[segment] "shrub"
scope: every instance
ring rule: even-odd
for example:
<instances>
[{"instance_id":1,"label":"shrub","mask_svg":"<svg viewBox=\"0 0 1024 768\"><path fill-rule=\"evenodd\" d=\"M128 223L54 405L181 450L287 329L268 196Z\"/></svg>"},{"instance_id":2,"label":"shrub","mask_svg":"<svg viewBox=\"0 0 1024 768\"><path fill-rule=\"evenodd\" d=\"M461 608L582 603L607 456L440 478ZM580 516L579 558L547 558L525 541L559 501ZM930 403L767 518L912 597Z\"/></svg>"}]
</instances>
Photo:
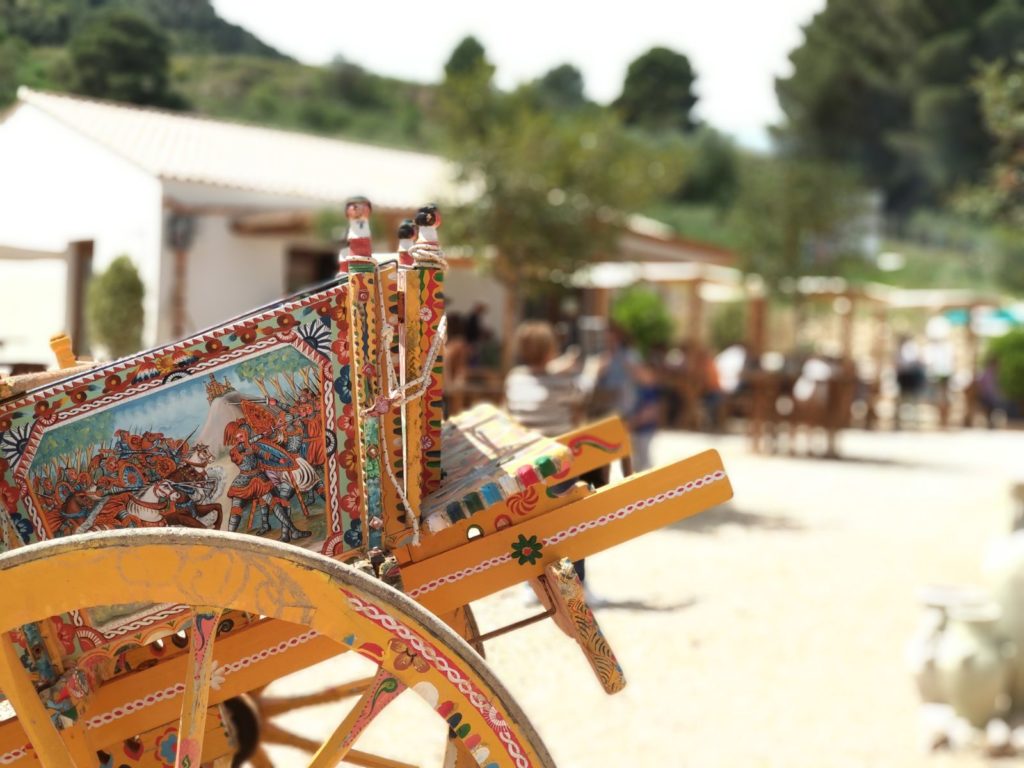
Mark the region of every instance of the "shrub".
<instances>
[{"instance_id":1,"label":"shrub","mask_svg":"<svg viewBox=\"0 0 1024 768\"><path fill-rule=\"evenodd\" d=\"M1024 328L1012 331L990 342L987 355L997 361L999 387L1007 398L1017 401L1024 401Z\"/></svg>"},{"instance_id":2,"label":"shrub","mask_svg":"<svg viewBox=\"0 0 1024 768\"><path fill-rule=\"evenodd\" d=\"M89 284L87 300L87 314L90 331L94 339L107 348L111 356L119 357L138 351L142 345L142 332L144 313L143 305L144 287L134 264L128 256L123 255L116 258L104 272L93 278Z\"/></svg>"},{"instance_id":3,"label":"shrub","mask_svg":"<svg viewBox=\"0 0 1024 768\"><path fill-rule=\"evenodd\" d=\"M673 322L663 300L657 293L643 287L631 287L622 292L616 299L611 309L612 320L628 334L639 349L645 354L655 347L667 346L673 331Z\"/></svg>"}]
</instances>

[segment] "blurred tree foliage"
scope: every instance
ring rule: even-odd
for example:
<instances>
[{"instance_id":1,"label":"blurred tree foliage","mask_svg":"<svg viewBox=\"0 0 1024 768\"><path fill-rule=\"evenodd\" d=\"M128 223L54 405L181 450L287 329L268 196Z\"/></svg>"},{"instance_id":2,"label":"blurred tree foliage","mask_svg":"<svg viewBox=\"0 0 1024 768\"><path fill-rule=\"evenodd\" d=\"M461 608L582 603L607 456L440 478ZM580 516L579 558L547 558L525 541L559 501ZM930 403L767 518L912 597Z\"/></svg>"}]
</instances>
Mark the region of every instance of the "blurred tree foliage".
<instances>
[{"instance_id":1,"label":"blurred tree foliage","mask_svg":"<svg viewBox=\"0 0 1024 768\"><path fill-rule=\"evenodd\" d=\"M1024 43L1024 7L1019 0L975 0L960 2L945 0L831 0L805 29L805 42L790 54L794 70L791 76L777 81L776 90L787 121L778 134L786 149L803 156L840 162L858 169L866 182L886 190L888 208L901 213L923 203L939 202L959 186L979 178L993 143L981 120L977 98L971 87L978 62L992 61L1020 49Z\"/></svg>"},{"instance_id":2,"label":"blurred tree foliage","mask_svg":"<svg viewBox=\"0 0 1024 768\"><path fill-rule=\"evenodd\" d=\"M126 254L113 260L105 271L93 278L88 284L87 315L91 336L104 346L113 357L121 357L137 351L142 345L142 333L144 313L143 305L144 287L134 263Z\"/></svg>"},{"instance_id":3,"label":"blurred tree foliage","mask_svg":"<svg viewBox=\"0 0 1024 768\"><path fill-rule=\"evenodd\" d=\"M1018 402L1024 402L1024 330L1017 329L991 341L986 350L986 357L995 360L997 364L998 380L999 386L1005 396Z\"/></svg>"},{"instance_id":4,"label":"blurred tree foliage","mask_svg":"<svg viewBox=\"0 0 1024 768\"><path fill-rule=\"evenodd\" d=\"M431 87L401 81L373 74L353 63L338 58L325 67L308 66L289 61L262 57L222 55L175 56L172 80L193 108L204 114L332 135L342 134L371 142L420 148L432 146L439 131L424 123L424 109L431 99Z\"/></svg>"},{"instance_id":5,"label":"blurred tree foliage","mask_svg":"<svg viewBox=\"0 0 1024 768\"><path fill-rule=\"evenodd\" d=\"M785 280L808 274L832 274L840 268L844 256L857 250L860 238L854 224L863 212L864 194L852 174L834 165L811 161L749 156L742 165L736 201L731 213L730 224L735 231L743 268L761 275L771 291L783 287Z\"/></svg>"},{"instance_id":6,"label":"blurred tree foliage","mask_svg":"<svg viewBox=\"0 0 1024 768\"><path fill-rule=\"evenodd\" d=\"M58 46L66 44L77 30L96 12L106 9L127 9L140 13L171 37L175 50L183 52L217 52L282 57L279 52L242 28L220 18L209 0L55 0L0 0L0 27L6 27L8 34L21 38L32 46Z\"/></svg>"},{"instance_id":7,"label":"blurred tree foliage","mask_svg":"<svg viewBox=\"0 0 1024 768\"><path fill-rule=\"evenodd\" d=\"M996 235L995 255L999 258L999 277L1002 284L1011 290L1024 293L1024 169L1024 53L1014 59L994 62L984 68L976 82L985 124L996 144L985 180L961 196L958 201L960 210L980 220L994 224Z\"/></svg>"},{"instance_id":8,"label":"blurred tree foliage","mask_svg":"<svg viewBox=\"0 0 1024 768\"><path fill-rule=\"evenodd\" d=\"M573 65L567 63L556 67L546 73L534 83L533 89L543 107L550 110L572 110L580 108L589 103L584 92L584 80L581 71Z\"/></svg>"},{"instance_id":9,"label":"blurred tree foliage","mask_svg":"<svg viewBox=\"0 0 1024 768\"><path fill-rule=\"evenodd\" d=\"M614 104L626 124L656 130L671 130L690 131L697 125L691 113L697 101L693 88L696 77L688 59L685 55L663 47L654 47L629 65L621 94Z\"/></svg>"},{"instance_id":10,"label":"blurred tree foliage","mask_svg":"<svg viewBox=\"0 0 1024 768\"><path fill-rule=\"evenodd\" d=\"M110 9L94 15L75 33L69 44L73 90L84 95L137 104L177 108L184 107L183 99L172 92L169 82L169 38L139 13L130 10Z\"/></svg>"},{"instance_id":11,"label":"blurred tree foliage","mask_svg":"<svg viewBox=\"0 0 1024 768\"><path fill-rule=\"evenodd\" d=\"M445 238L492 248L494 256L485 262L514 295L551 280L558 282L601 251L610 252L623 225L625 212L632 211L678 185L681 171L679 157L624 129L612 114L597 107L566 112L540 108L536 89L544 83L534 83L508 95L492 85L494 68L478 50L473 68L464 68L465 42L460 45L445 71L449 73L438 94L438 118L448 129L448 146L470 198L452 219L459 227Z\"/></svg>"}]
</instances>

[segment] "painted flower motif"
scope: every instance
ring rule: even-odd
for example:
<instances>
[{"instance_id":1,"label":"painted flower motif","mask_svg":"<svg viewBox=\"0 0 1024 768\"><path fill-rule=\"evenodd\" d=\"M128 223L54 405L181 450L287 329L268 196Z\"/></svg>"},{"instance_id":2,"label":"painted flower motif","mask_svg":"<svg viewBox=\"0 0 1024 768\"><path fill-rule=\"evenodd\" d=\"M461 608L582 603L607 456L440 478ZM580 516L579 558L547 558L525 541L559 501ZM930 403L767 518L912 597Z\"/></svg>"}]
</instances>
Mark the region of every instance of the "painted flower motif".
<instances>
[{"instance_id":1,"label":"painted flower motif","mask_svg":"<svg viewBox=\"0 0 1024 768\"><path fill-rule=\"evenodd\" d=\"M76 404L84 403L88 397L88 387L74 388L69 392L69 396L72 402Z\"/></svg>"},{"instance_id":2,"label":"painted flower motif","mask_svg":"<svg viewBox=\"0 0 1024 768\"><path fill-rule=\"evenodd\" d=\"M277 321L278 326L282 328L290 328L295 326L299 323L291 313L286 313L278 316Z\"/></svg>"},{"instance_id":3,"label":"painted flower motif","mask_svg":"<svg viewBox=\"0 0 1024 768\"><path fill-rule=\"evenodd\" d=\"M342 413L337 419L338 429L344 434L349 435L353 430L354 424L352 414L348 411L349 405L346 405L346 409Z\"/></svg>"},{"instance_id":4,"label":"painted flower motif","mask_svg":"<svg viewBox=\"0 0 1024 768\"><path fill-rule=\"evenodd\" d=\"M213 690L219 690L226 680L227 675L227 671L225 666L218 663L216 659L213 660L213 669L211 673L210 686Z\"/></svg>"},{"instance_id":5,"label":"painted flower motif","mask_svg":"<svg viewBox=\"0 0 1024 768\"><path fill-rule=\"evenodd\" d=\"M21 426L12 428L0 435L0 455L11 464L15 464L27 448L28 444L30 431L28 426Z\"/></svg>"},{"instance_id":6,"label":"painted flower motif","mask_svg":"<svg viewBox=\"0 0 1024 768\"><path fill-rule=\"evenodd\" d=\"M206 342L205 348L208 353L218 353L224 350L224 346L223 342L219 339L214 339Z\"/></svg>"},{"instance_id":7,"label":"painted flower motif","mask_svg":"<svg viewBox=\"0 0 1024 768\"><path fill-rule=\"evenodd\" d=\"M347 474L351 474L355 472L357 467L357 458L354 451L350 450L346 450L341 456L340 462L343 469Z\"/></svg>"},{"instance_id":8,"label":"painted flower motif","mask_svg":"<svg viewBox=\"0 0 1024 768\"><path fill-rule=\"evenodd\" d=\"M158 759L162 761L165 766L169 767L175 765L177 742L177 727L166 730L158 739L156 746L156 751Z\"/></svg>"},{"instance_id":9,"label":"painted flower motif","mask_svg":"<svg viewBox=\"0 0 1024 768\"><path fill-rule=\"evenodd\" d=\"M358 300L364 304L368 302L370 297L368 289L362 288L358 291Z\"/></svg>"},{"instance_id":10,"label":"painted flower motif","mask_svg":"<svg viewBox=\"0 0 1024 768\"><path fill-rule=\"evenodd\" d=\"M343 338L337 338L331 345L331 349L337 359L339 364L346 367L350 361L349 347L347 339Z\"/></svg>"},{"instance_id":11,"label":"painted flower motif","mask_svg":"<svg viewBox=\"0 0 1024 768\"><path fill-rule=\"evenodd\" d=\"M177 367L173 355L168 354L160 357L155 360L154 363L158 371L165 376L175 371Z\"/></svg>"},{"instance_id":12,"label":"painted flower motif","mask_svg":"<svg viewBox=\"0 0 1024 768\"><path fill-rule=\"evenodd\" d=\"M429 665L425 659L419 654L409 648L407 644L397 638L393 638L389 644L390 649L396 654L394 661L395 669L400 671L405 670L411 667L421 673L426 673L429 669Z\"/></svg>"},{"instance_id":13,"label":"painted flower motif","mask_svg":"<svg viewBox=\"0 0 1024 768\"><path fill-rule=\"evenodd\" d=\"M323 317L329 317L331 313L332 309L330 301L322 301L315 304L312 308L317 314Z\"/></svg>"},{"instance_id":14,"label":"painted flower motif","mask_svg":"<svg viewBox=\"0 0 1024 768\"><path fill-rule=\"evenodd\" d=\"M376 374L375 366L368 362L363 366L362 371L363 375L368 378L375 378Z\"/></svg>"},{"instance_id":15,"label":"painted flower motif","mask_svg":"<svg viewBox=\"0 0 1024 768\"><path fill-rule=\"evenodd\" d=\"M351 490L341 497L340 503L341 507L351 516L358 514L360 504L359 503L359 496L355 490Z\"/></svg>"},{"instance_id":16,"label":"painted flower motif","mask_svg":"<svg viewBox=\"0 0 1024 768\"><path fill-rule=\"evenodd\" d=\"M351 380L350 379L351 375L349 366L345 366L340 369L339 374L334 383L335 390L342 402L348 404L352 402Z\"/></svg>"},{"instance_id":17,"label":"painted flower motif","mask_svg":"<svg viewBox=\"0 0 1024 768\"><path fill-rule=\"evenodd\" d=\"M421 306L419 313L419 317L421 321L426 322L430 321L432 317L432 313L429 307L425 306Z\"/></svg>"},{"instance_id":18,"label":"painted flower motif","mask_svg":"<svg viewBox=\"0 0 1024 768\"><path fill-rule=\"evenodd\" d=\"M104 381L104 393L108 393L117 388L121 385L121 379L119 375L115 374L109 374Z\"/></svg>"},{"instance_id":19,"label":"painted flower motif","mask_svg":"<svg viewBox=\"0 0 1024 768\"><path fill-rule=\"evenodd\" d=\"M6 431L11 428L12 423L12 419L7 416L0 418L0 432Z\"/></svg>"},{"instance_id":20,"label":"painted flower motif","mask_svg":"<svg viewBox=\"0 0 1024 768\"><path fill-rule=\"evenodd\" d=\"M328 327L324 323L317 320L300 326L298 332L303 341L319 353L324 354L330 345L330 332Z\"/></svg>"},{"instance_id":21,"label":"painted flower motif","mask_svg":"<svg viewBox=\"0 0 1024 768\"><path fill-rule=\"evenodd\" d=\"M517 541L513 542L511 554L513 558L517 560L520 565L529 564L533 566L542 554L542 545L535 535L528 538L520 534Z\"/></svg>"},{"instance_id":22,"label":"painted flower motif","mask_svg":"<svg viewBox=\"0 0 1024 768\"><path fill-rule=\"evenodd\" d=\"M249 326L245 326L237 331L237 336L243 344L248 344L253 343L256 339L257 333L255 327Z\"/></svg>"},{"instance_id":23,"label":"painted flower motif","mask_svg":"<svg viewBox=\"0 0 1024 768\"><path fill-rule=\"evenodd\" d=\"M429 450L433 448L434 442L432 438L428 435L422 435L420 442L421 448L425 450Z\"/></svg>"}]
</instances>

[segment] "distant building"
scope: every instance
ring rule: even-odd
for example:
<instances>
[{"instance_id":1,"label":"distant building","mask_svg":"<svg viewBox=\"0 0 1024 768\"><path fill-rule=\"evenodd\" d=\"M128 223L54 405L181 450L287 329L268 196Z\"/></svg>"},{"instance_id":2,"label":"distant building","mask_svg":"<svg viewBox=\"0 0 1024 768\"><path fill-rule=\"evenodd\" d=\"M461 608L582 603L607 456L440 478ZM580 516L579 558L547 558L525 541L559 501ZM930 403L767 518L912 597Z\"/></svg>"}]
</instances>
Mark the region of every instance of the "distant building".
<instances>
[{"instance_id":1,"label":"distant building","mask_svg":"<svg viewBox=\"0 0 1024 768\"><path fill-rule=\"evenodd\" d=\"M456 193L451 164L437 156L22 88L15 105L0 117L0 283L6 288L0 316L0 362L52 362L46 340L57 330L71 331L79 354L89 348L84 320L85 287L90 275L104 269L115 257L126 253L135 263L146 288L144 344L154 346L214 324L334 274L336 246L315 231L319 213L359 193L371 198L380 225L374 233L380 250L393 249L396 224L425 202L450 198ZM729 253L679 239L658 222L636 217L616 256L634 261L693 260L729 263ZM495 281L474 274L470 262L456 260L446 282L446 294L459 311L481 301L490 307L505 307L503 287ZM501 319L491 315L487 324L500 333Z\"/></svg>"}]
</instances>

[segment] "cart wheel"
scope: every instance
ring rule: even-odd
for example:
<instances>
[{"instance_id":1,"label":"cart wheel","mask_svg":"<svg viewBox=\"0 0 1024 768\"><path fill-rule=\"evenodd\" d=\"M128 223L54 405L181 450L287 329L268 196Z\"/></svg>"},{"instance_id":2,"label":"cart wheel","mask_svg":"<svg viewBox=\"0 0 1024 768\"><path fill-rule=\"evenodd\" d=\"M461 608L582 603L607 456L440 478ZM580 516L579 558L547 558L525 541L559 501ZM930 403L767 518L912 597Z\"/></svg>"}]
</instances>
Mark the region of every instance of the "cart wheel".
<instances>
[{"instance_id":1,"label":"cart wheel","mask_svg":"<svg viewBox=\"0 0 1024 768\"><path fill-rule=\"evenodd\" d=\"M379 667L350 713L317 749L309 768L337 765L341 760L362 765L401 766L405 764L356 751L352 745L370 722L408 687L429 703L465 752L486 768L553 766L552 760L523 713L479 656L461 638L413 600L353 568L302 549L244 535L171 529L77 535L0 554L0 629L6 630L82 607L120 604L126 600L191 605L194 618L178 733L177 766L200 764L205 716L210 699L217 617L224 607L307 626L374 661ZM48 768L92 768L87 749L54 727L8 642L0 655L0 689L7 695L40 762Z\"/></svg>"}]
</instances>

